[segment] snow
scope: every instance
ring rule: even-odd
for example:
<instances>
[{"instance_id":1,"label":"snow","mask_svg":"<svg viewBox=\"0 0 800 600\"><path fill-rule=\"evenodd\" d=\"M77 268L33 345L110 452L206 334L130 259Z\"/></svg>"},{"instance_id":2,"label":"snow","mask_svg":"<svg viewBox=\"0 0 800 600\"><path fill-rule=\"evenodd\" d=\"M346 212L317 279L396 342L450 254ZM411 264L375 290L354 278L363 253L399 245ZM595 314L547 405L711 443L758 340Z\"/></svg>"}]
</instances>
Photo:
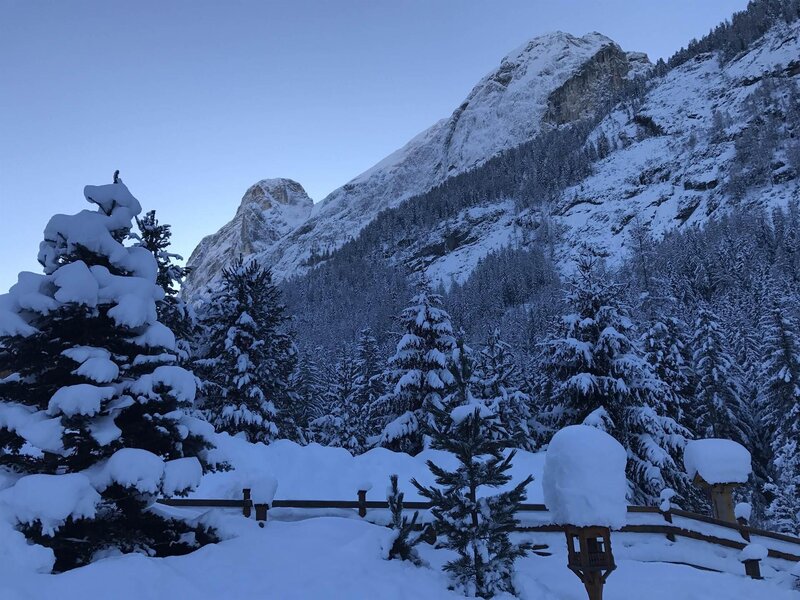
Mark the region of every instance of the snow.
<instances>
[{"instance_id":1,"label":"snow","mask_svg":"<svg viewBox=\"0 0 800 600\"><path fill-rule=\"evenodd\" d=\"M755 560L760 561L766 559L768 556L768 552L767 548L760 544L754 543L750 543L741 551L740 558L742 562L750 560Z\"/></svg>"},{"instance_id":2,"label":"snow","mask_svg":"<svg viewBox=\"0 0 800 600\"><path fill-rule=\"evenodd\" d=\"M0 503L19 523L29 523L40 522L44 533L50 536L69 517L76 519L93 517L100 497L85 475L78 473L60 475L49 475L39 474L26 476L19 479L14 486L0 492Z\"/></svg>"},{"instance_id":3,"label":"snow","mask_svg":"<svg viewBox=\"0 0 800 600\"><path fill-rule=\"evenodd\" d=\"M254 503L260 504L264 503L268 504L272 503L278 488L278 480L274 477L263 474L257 477L250 478L247 483L247 487L251 488L251 497Z\"/></svg>"},{"instance_id":4,"label":"snow","mask_svg":"<svg viewBox=\"0 0 800 600\"><path fill-rule=\"evenodd\" d=\"M740 502L735 505L734 510L734 514L737 520L739 519L743 519L748 522L750 521L752 512L752 504L744 502Z\"/></svg>"},{"instance_id":5,"label":"snow","mask_svg":"<svg viewBox=\"0 0 800 600\"><path fill-rule=\"evenodd\" d=\"M97 306L99 286L88 266L82 261L76 261L60 267L52 275L53 283L59 288L54 297L59 303L75 303L93 307Z\"/></svg>"},{"instance_id":6,"label":"snow","mask_svg":"<svg viewBox=\"0 0 800 600\"><path fill-rule=\"evenodd\" d=\"M145 331L140 335L133 338L133 342L144 347L162 347L168 350L175 350L175 337L172 331L165 325L159 322L155 322L147 327Z\"/></svg>"},{"instance_id":7,"label":"snow","mask_svg":"<svg viewBox=\"0 0 800 600\"><path fill-rule=\"evenodd\" d=\"M159 388L163 386L168 389L168 393L179 401L184 402L191 402L195 399L197 381L193 373L181 367L173 365L163 365L158 367L151 373L140 377L131 387L131 392L149 397L157 397Z\"/></svg>"},{"instance_id":8,"label":"snow","mask_svg":"<svg viewBox=\"0 0 800 600\"><path fill-rule=\"evenodd\" d=\"M599 429L583 425L565 427L554 435L547 450L542 483L545 502L551 512L554 523L582 526L598 525L618 529L625 525L627 505L626 496L628 486L625 472L627 455L623 447L609 435Z\"/></svg>"},{"instance_id":9,"label":"snow","mask_svg":"<svg viewBox=\"0 0 800 600\"><path fill-rule=\"evenodd\" d=\"M123 448L114 453L105 464L100 477L95 480L95 485L102 490L114 483L127 487L132 487L143 493L154 494L159 491L165 471L165 463L160 457L144 449L132 448ZM179 472L187 467L179 465L173 475L175 482L187 473Z\"/></svg>"},{"instance_id":10,"label":"snow","mask_svg":"<svg viewBox=\"0 0 800 600\"><path fill-rule=\"evenodd\" d=\"M471 403L455 407L449 415L454 423L459 424L465 419L472 415L477 411L478 415L481 419L486 419L493 416L492 410L484 403L475 401Z\"/></svg>"},{"instance_id":11,"label":"snow","mask_svg":"<svg viewBox=\"0 0 800 600\"><path fill-rule=\"evenodd\" d=\"M107 383L116 379L119 373L119 368L114 362L107 358L95 357L88 359L79 366L73 373L94 381L98 383Z\"/></svg>"},{"instance_id":12,"label":"snow","mask_svg":"<svg viewBox=\"0 0 800 600\"><path fill-rule=\"evenodd\" d=\"M684 454L684 464L687 473L691 479L698 473L707 484L738 483L746 483L752 470L750 453L741 445L729 439L713 439L694 440L687 443Z\"/></svg>"},{"instance_id":13,"label":"snow","mask_svg":"<svg viewBox=\"0 0 800 600\"><path fill-rule=\"evenodd\" d=\"M31 407L9 402L1 402L0 407L0 428L6 428L15 432L29 443L33 447L46 451L57 453L63 451L63 445L62 441L63 427L59 418L51 418L43 411L37 411Z\"/></svg>"},{"instance_id":14,"label":"snow","mask_svg":"<svg viewBox=\"0 0 800 600\"><path fill-rule=\"evenodd\" d=\"M349 513L344 517L272 508L263 530L239 511L214 509L200 519L218 529L225 540L185 556L160 559L140 555L110 556L89 566L58 575L45 574L52 566L52 552L29 543L10 526L19 516L24 519L44 516L54 528L69 515L90 514L97 496L84 475L31 477L56 479L52 485L18 483L0 493L0 589L4 600L112 598L116 600L208 600L220 598L278 598L288 600L368 598L372 600L418 598L428 600L463 598L447 589L448 581L440 568L453 554L424 544L418 547L429 567L416 567L407 562L385 559L385 549L394 532ZM429 459L452 469L456 459L444 452L428 450L415 457L378 448L356 457L341 449L279 441L267 446L220 434L215 436L217 458L226 460L233 469L204 475L195 497L241 498L241 487L252 487L256 502L270 499L257 490L256 477L265 475L279 483L280 498L354 500L358 488L386 489L391 473L397 473L407 500L420 500L409 481L412 476L429 486L433 479L424 462ZM790 567L768 558L762 562L763 581L745 578L738 551L710 547L690 539L669 542L661 535L612 534L618 569L609 577L605 596L618 600L722 599L731 600L799 600L774 567L782 566L787 580ZM520 600L584 600L586 593L578 579L567 568L563 533L542 533L524 538L549 545L550 557L529 556L517 561L515 580ZM537 480L528 486L529 502L541 502L540 476L547 456L520 451L514 461L512 480L532 472ZM199 476L199 463L180 458L163 466L163 490L177 489ZM157 479L160 458L135 451L122 453L115 467L125 471L153 471L152 481ZM153 508L173 516L192 516L191 510L157 506ZM726 572L711 572L662 561L686 561ZM74 482L75 490L65 498L63 479ZM47 497L47 507L34 505ZM226 484L231 495L221 493ZM155 468L141 469L143 462Z\"/></svg>"},{"instance_id":15,"label":"snow","mask_svg":"<svg viewBox=\"0 0 800 600\"><path fill-rule=\"evenodd\" d=\"M60 388L53 394L49 401L47 414L54 415L62 414L68 417L80 414L91 416L99 412L103 401L110 400L115 394L115 387L101 387L90 384L77 384Z\"/></svg>"},{"instance_id":16,"label":"snow","mask_svg":"<svg viewBox=\"0 0 800 600\"><path fill-rule=\"evenodd\" d=\"M167 461L164 468L164 476L162 490L166 496L170 496L196 488L199 485L202 478L202 467L199 461L196 457L187 457L183 458Z\"/></svg>"}]
</instances>

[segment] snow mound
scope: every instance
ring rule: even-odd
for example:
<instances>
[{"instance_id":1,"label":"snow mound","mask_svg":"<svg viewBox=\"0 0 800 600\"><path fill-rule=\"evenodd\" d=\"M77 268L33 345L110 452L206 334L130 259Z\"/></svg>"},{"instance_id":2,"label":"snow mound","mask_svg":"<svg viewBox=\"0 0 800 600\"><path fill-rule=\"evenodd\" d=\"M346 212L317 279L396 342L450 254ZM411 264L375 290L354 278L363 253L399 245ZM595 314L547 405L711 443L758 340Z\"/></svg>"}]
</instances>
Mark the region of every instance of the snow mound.
<instances>
[{"instance_id":1,"label":"snow mound","mask_svg":"<svg viewBox=\"0 0 800 600\"><path fill-rule=\"evenodd\" d=\"M545 502L552 515L554 523L581 526L599 525L619 529L625 524L627 511L626 495L628 486L625 472L627 455L623 447L611 436L596 428L583 425L565 427L554 435L549 445L546 455L542 482Z\"/></svg>"},{"instance_id":2,"label":"snow mound","mask_svg":"<svg viewBox=\"0 0 800 600\"><path fill-rule=\"evenodd\" d=\"M165 471L165 463L160 457L144 449L132 448L123 448L114 453L105 465L102 479L99 483L101 487L106 487L114 482L126 487L132 487L143 493L155 494L159 491ZM178 480L178 473L173 476ZM179 471L184 467L178 467Z\"/></svg>"},{"instance_id":3,"label":"snow mound","mask_svg":"<svg viewBox=\"0 0 800 600\"><path fill-rule=\"evenodd\" d=\"M48 414L53 415L62 414L69 417L79 414L92 416L100 412L101 405L104 400L109 400L115 395L115 387L100 387L89 384L76 384L69 386L65 386L57 390L50 399L48 406Z\"/></svg>"},{"instance_id":4,"label":"snow mound","mask_svg":"<svg viewBox=\"0 0 800 600\"><path fill-rule=\"evenodd\" d=\"M195 488L199 485L203 474L201 465L199 461L195 456L167 461L164 468L164 476L162 490L165 495L170 496L182 493Z\"/></svg>"},{"instance_id":5,"label":"snow mound","mask_svg":"<svg viewBox=\"0 0 800 600\"><path fill-rule=\"evenodd\" d=\"M699 474L702 479L709 484L736 483L746 483L752 470L751 463L751 456L748 450L736 442L725 439L717 439L694 440L687 443L684 454L684 465L687 473L691 479Z\"/></svg>"},{"instance_id":6,"label":"snow mound","mask_svg":"<svg viewBox=\"0 0 800 600\"><path fill-rule=\"evenodd\" d=\"M74 519L93 518L100 496L84 474L75 473L62 475L51 475L37 474L20 478L14 486L0 492L0 503L8 509L18 522L30 524L40 521L44 535L52 535L70 516Z\"/></svg>"}]
</instances>

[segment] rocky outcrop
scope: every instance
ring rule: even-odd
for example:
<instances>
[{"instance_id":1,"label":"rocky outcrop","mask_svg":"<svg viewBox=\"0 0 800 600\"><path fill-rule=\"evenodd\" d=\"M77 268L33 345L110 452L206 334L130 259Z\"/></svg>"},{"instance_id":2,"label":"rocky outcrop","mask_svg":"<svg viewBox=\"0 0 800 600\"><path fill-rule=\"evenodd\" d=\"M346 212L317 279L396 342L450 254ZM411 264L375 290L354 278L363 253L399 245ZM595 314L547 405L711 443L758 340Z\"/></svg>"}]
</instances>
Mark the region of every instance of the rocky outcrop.
<instances>
[{"instance_id":1,"label":"rocky outcrop","mask_svg":"<svg viewBox=\"0 0 800 600\"><path fill-rule=\"evenodd\" d=\"M312 210L313 202L299 183L289 179L265 179L253 185L245 192L235 217L215 234L205 237L193 252L187 264L192 270L189 278L184 287L184 292L189 295L204 289L220 276L223 268L239 255L249 256L261 251L294 230L308 218Z\"/></svg>"}]
</instances>

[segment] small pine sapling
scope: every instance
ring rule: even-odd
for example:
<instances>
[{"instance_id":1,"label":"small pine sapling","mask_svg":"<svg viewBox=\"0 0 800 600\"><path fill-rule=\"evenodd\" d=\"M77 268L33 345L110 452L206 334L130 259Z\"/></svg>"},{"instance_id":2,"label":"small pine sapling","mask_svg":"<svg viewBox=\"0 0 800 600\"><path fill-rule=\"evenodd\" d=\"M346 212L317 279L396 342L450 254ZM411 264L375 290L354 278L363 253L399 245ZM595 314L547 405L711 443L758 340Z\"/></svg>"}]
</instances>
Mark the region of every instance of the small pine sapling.
<instances>
[{"instance_id":1,"label":"small pine sapling","mask_svg":"<svg viewBox=\"0 0 800 600\"><path fill-rule=\"evenodd\" d=\"M415 532L416 525L419 514L416 510L410 521L403 515L403 505L404 493L398 490L398 474L394 474L390 476L391 485L387 495L387 499L392 517L391 527L396 533L389 552L389 559L407 560L418 566L422 565L423 561L419 556L415 547L423 540L423 535Z\"/></svg>"}]
</instances>

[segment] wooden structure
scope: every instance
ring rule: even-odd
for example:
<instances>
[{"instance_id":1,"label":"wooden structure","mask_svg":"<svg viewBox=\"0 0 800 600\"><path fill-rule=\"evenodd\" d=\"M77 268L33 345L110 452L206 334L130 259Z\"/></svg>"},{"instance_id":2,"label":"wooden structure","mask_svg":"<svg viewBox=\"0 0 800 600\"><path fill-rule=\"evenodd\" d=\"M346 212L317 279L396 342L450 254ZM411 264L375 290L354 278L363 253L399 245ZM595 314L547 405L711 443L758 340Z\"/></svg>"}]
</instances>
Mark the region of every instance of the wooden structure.
<instances>
[{"instance_id":1,"label":"wooden structure","mask_svg":"<svg viewBox=\"0 0 800 600\"><path fill-rule=\"evenodd\" d=\"M610 531L608 527L579 527L565 526L568 551L568 568L580 578L586 589L590 600L602 600L604 585L609 575L616 567L611 546Z\"/></svg>"},{"instance_id":2,"label":"wooden structure","mask_svg":"<svg viewBox=\"0 0 800 600\"><path fill-rule=\"evenodd\" d=\"M710 502L712 509L712 513L715 518L732 523L737 523L732 492L741 485L738 483L727 483L709 484L697 473L695 476L693 483L704 490Z\"/></svg>"},{"instance_id":3,"label":"wooden structure","mask_svg":"<svg viewBox=\"0 0 800 600\"><path fill-rule=\"evenodd\" d=\"M741 551L751 542L751 535L779 542L778 547L768 548L768 557L794 562L800 562L800 538L756 528L749 526L746 521L726 520L672 508L665 512L656 507L640 506L628 506L628 514L648 514L661 516L662 523L631 523L618 530L624 534L652 534L663 535L671 541L681 538L696 540L727 549ZM250 518L255 511L255 518L263 526L267 519L269 510L282 508L320 510L350 510L362 518L367 518L370 510L389 510L388 501L368 501L364 490L359 491L355 500L310 500L276 499L270 504L253 504L250 489L243 489L242 499L211 499L181 498L159 499L157 503L180 508L216 508L239 509L246 518ZM540 524L531 526L519 526L516 531L531 533L567 532L565 526L552 524ZM739 540L690 528L692 523L702 523L734 531L739 536ZM524 503L520 507L520 513L546 513L549 509L543 504ZM430 510L430 502L410 501L404 503L404 508L410 510ZM756 572L758 565L750 566L743 560L745 572L748 576L760 578L760 570ZM610 539L602 548L611 552ZM545 546L538 546L536 550L542 550ZM702 565L693 565L705 569ZM681 519L677 524L675 518Z\"/></svg>"}]
</instances>

